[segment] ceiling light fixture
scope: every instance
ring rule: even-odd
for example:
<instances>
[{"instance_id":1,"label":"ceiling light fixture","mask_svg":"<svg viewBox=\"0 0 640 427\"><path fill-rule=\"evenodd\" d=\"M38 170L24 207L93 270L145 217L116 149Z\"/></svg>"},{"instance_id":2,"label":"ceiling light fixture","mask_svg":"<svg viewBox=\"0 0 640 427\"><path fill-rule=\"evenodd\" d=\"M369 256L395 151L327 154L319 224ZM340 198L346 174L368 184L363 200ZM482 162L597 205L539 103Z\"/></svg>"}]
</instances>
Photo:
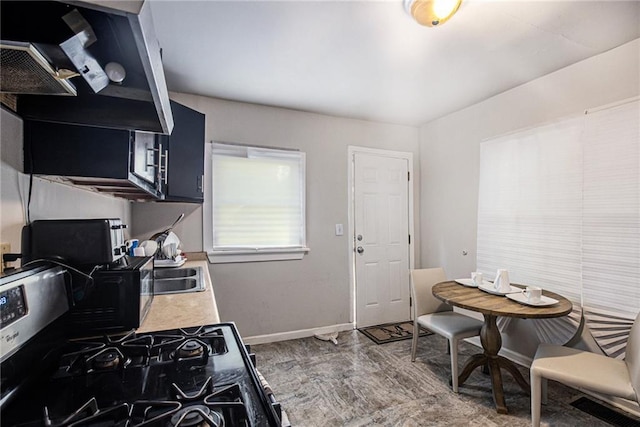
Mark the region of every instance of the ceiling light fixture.
<instances>
[{"instance_id":1,"label":"ceiling light fixture","mask_svg":"<svg viewBox=\"0 0 640 427\"><path fill-rule=\"evenodd\" d=\"M432 27L441 25L453 16L460 7L462 0L403 0L405 10L421 25Z\"/></svg>"}]
</instances>

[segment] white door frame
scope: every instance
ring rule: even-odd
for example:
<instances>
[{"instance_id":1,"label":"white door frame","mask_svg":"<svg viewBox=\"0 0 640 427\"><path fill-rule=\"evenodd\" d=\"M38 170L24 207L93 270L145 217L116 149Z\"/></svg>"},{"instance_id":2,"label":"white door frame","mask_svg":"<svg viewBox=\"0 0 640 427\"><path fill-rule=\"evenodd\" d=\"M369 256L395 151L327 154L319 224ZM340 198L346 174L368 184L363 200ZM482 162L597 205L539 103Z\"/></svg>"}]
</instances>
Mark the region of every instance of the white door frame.
<instances>
[{"instance_id":1,"label":"white door frame","mask_svg":"<svg viewBox=\"0 0 640 427\"><path fill-rule=\"evenodd\" d=\"M413 161L413 153L379 149L357 146L348 146L348 227L349 267L350 291L350 322L356 327L356 287L355 264L355 223L354 206L355 202L354 187L354 157L356 153L360 153L371 154L393 158L406 159L410 178L408 182L408 217L409 234L411 237L411 241L409 245L409 270L414 268L416 238L414 232L414 182Z\"/></svg>"}]
</instances>

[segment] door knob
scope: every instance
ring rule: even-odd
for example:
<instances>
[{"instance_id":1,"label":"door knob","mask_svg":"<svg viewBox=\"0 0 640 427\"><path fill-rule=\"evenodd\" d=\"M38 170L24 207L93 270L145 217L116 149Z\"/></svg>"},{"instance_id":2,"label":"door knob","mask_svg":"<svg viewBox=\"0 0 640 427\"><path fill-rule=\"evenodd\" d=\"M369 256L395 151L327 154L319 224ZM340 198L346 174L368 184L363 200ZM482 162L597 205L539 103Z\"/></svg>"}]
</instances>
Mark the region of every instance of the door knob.
<instances>
[{"instance_id":1,"label":"door knob","mask_svg":"<svg viewBox=\"0 0 640 427\"><path fill-rule=\"evenodd\" d=\"M363 236L359 234L358 236L357 234L357 239L358 241L362 241L363 240Z\"/></svg>"},{"instance_id":2,"label":"door knob","mask_svg":"<svg viewBox=\"0 0 640 427\"><path fill-rule=\"evenodd\" d=\"M356 248L358 249L356 249L359 254L362 254L364 252L364 248L360 246L358 247Z\"/></svg>"}]
</instances>

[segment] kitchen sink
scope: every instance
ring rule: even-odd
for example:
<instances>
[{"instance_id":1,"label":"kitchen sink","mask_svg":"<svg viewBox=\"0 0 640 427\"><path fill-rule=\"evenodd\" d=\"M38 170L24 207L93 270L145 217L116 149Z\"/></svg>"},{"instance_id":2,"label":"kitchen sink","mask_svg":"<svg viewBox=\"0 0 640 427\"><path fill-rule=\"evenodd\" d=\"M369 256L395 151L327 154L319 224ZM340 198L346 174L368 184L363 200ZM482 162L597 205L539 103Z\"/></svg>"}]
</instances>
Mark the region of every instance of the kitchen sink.
<instances>
[{"instance_id":1,"label":"kitchen sink","mask_svg":"<svg viewBox=\"0 0 640 427\"><path fill-rule=\"evenodd\" d=\"M200 272L198 268L166 268L164 269L156 269L155 272L154 277L156 280L161 279L171 279L191 277L198 276Z\"/></svg>"},{"instance_id":2,"label":"kitchen sink","mask_svg":"<svg viewBox=\"0 0 640 427\"><path fill-rule=\"evenodd\" d=\"M158 295L182 293L197 292L205 290L204 282L201 267L189 267L185 268L156 269L154 272L154 294Z\"/></svg>"}]
</instances>

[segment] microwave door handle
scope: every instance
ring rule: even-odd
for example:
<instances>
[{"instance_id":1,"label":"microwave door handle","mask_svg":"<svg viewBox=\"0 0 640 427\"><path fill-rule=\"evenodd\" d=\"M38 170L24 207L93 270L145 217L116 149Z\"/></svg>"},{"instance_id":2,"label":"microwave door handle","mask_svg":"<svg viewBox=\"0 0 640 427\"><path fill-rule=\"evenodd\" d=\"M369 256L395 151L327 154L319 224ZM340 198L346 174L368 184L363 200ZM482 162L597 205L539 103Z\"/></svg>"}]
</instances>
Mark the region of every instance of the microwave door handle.
<instances>
[{"instance_id":1,"label":"microwave door handle","mask_svg":"<svg viewBox=\"0 0 640 427\"><path fill-rule=\"evenodd\" d=\"M162 150L162 145L160 144L159 148L155 148L153 145L149 146L148 142L144 145L146 145L146 149L145 168L145 172L152 168L152 170L158 170L158 165L156 165L156 160L158 157L158 152ZM158 162L159 164L159 159Z\"/></svg>"},{"instance_id":2,"label":"microwave door handle","mask_svg":"<svg viewBox=\"0 0 640 427\"><path fill-rule=\"evenodd\" d=\"M155 160L156 154L155 154L158 150L154 148L148 148L146 149L147 153L145 164L145 170L149 171L149 168L154 168L156 167Z\"/></svg>"},{"instance_id":3,"label":"microwave door handle","mask_svg":"<svg viewBox=\"0 0 640 427\"><path fill-rule=\"evenodd\" d=\"M162 145L160 145L160 152L161 150L159 165L160 175L163 183L166 185L168 184L168 164L169 150L167 149L163 151L162 149ZM163 165L160 163L164 163Z\"/></svg>"}]
</instances>

